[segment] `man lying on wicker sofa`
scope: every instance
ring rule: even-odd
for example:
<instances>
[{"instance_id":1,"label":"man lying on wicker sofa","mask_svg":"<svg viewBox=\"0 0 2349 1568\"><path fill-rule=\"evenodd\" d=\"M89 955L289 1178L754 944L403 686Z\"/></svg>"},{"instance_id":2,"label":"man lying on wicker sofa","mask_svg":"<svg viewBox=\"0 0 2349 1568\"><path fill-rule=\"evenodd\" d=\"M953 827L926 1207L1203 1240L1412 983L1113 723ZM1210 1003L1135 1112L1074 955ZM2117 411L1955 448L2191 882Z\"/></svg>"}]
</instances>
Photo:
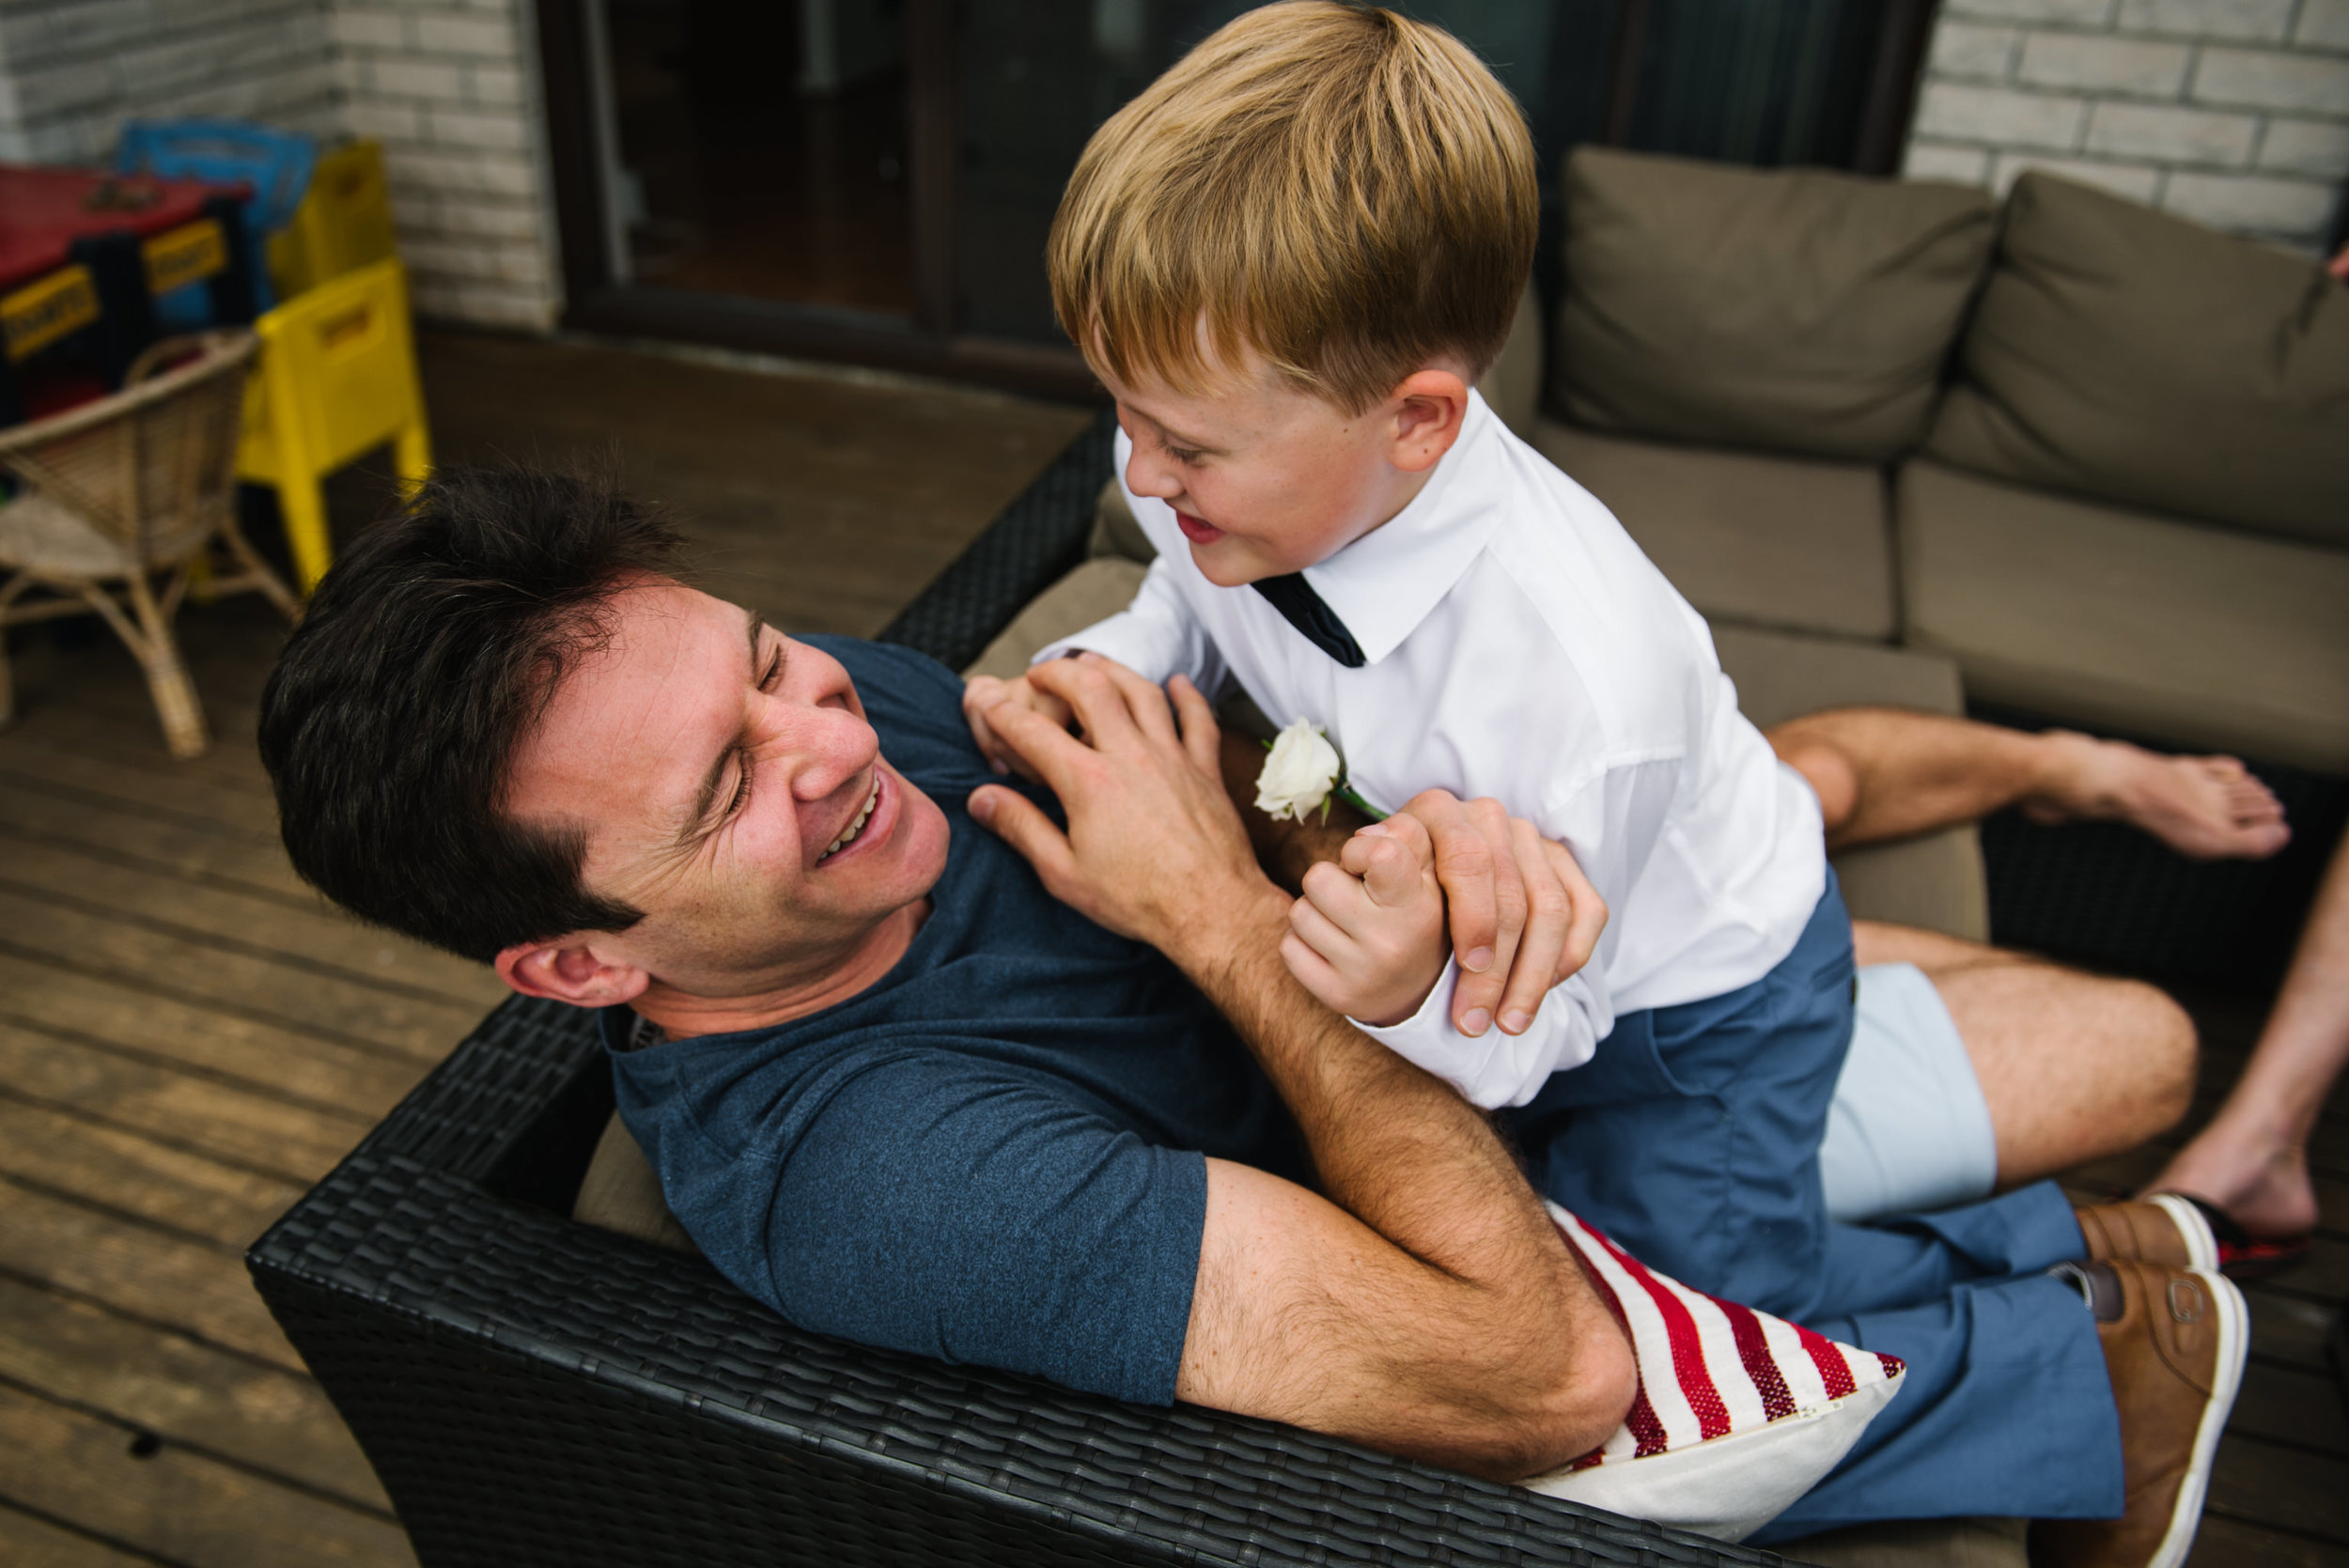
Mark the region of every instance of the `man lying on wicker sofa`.
<instances>
[{"instance_id":1,"label":"man lying on wicker sofa","mask_svg":"<svg viewBox=\"0 0 2349 1568\"><path fill-rule=\"evenodd\" d=\"M403 516L369 531L323 584L265 694L261 738L296 867L361 915L488 962L522 992L604 1009L622 1111L703 1252L736 1282L807 1327L1153 1403L1177 1399L1282 1420L1482 1475L1519 1479L1583 1455L1624 1421L1635 1374L1624 1338L1491 1126L1461 1100L1309 1000L1278 957L1291 901L1263 874L1219 776L1218 739L1204 701L1082 660L1051 670L1087 733L1033 737L1068 827L1016 811L969 737L954 676L911 652L843 639L793 641L673 578L675 535L603 483L509 469L442 475ZM1968 1366L1937 1366L1911 1384L1784 1535L1856 1519L1979 1512L2023 1470L2083 1471L2075 1514L2108 1513L2113 1482L2072 1451L2041 1389L1970 1386ZM2154 1431L2192 1450L2212 1396L2173 1371L2182 1343L2108 1267L2091 1297L2125 1413L2109 1449ZM1980 1256L1923 1293L1928 1312L2083 1312L2074 1286L2036 1278L2047 1260ZM2090 1423L2114 1421L2095 1332L2055 1387L2089 1376ZM1564 907L1569 879L1545 852L1517 864L1538 903ZM1019 852L978 824L1017 819Z\"/></svg>"}]
</instances>

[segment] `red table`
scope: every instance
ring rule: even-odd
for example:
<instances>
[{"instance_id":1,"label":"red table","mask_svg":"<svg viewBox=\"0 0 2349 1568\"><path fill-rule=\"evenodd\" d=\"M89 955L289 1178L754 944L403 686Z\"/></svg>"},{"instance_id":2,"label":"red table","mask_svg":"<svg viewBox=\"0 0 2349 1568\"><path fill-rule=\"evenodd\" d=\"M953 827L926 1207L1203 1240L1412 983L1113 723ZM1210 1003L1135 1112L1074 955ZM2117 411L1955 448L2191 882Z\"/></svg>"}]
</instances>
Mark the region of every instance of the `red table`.
<instances>
[{"instance_id":1,"label":"red table","mask_svg":"<svg viewBox=\"0 0 2349 1568\"><path fill-rule=\"evenodd\" d=\"M222 320L251 320L253 261L241 213L248 187L56 168L0 164L0 424L20 417L13 365L80 332L101 328L92 357L98 375L116 385L131 361L156 334L151 298L194 282L211 280L216 316Z\"/></svg>"}]
</instances>

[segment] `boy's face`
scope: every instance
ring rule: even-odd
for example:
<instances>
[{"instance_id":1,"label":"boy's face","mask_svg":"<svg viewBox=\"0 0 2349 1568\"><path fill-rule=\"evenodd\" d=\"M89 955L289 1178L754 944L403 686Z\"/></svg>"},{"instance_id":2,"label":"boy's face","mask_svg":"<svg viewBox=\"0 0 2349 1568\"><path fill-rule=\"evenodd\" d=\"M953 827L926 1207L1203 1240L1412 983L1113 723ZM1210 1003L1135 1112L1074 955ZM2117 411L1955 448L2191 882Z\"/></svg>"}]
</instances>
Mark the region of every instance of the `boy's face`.
<instances>
[{"instance_id":1,"label":"boy's face","mask_svg":"<svg viewBox=\"0 0 2349 1568\"><path fill-rule=\"evenodd\" d=\"M1434 366L1412 374L1387 401L1355 416L1301 389L1252 356L1245 366L1220 379L1212 392L1185 395L1146 375L1128 384L1096 367L1117 402L1120 423L1133 442L1125 480L1137 495L1163 499L1174 508L1196 563L1210 582L1228 587L1295 572L1320 562L1392 518L1416 495L1457 434L1468 396L1465 379L1455 367Z\"/></svg>"}]
</instances>

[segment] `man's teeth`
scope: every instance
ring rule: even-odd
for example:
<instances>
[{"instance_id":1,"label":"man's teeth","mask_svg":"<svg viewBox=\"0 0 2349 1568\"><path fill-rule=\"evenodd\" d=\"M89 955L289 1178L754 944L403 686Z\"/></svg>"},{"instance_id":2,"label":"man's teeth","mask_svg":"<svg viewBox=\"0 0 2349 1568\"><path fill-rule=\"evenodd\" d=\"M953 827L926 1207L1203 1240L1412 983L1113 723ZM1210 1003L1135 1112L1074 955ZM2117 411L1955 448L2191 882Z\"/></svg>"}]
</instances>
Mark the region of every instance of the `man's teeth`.
<instances>
[{"instance_id":1,"label":"man's teeth","mask_svg":"<svg viewBox=\"0 0 2349 1568\"><path fill-rule=\"evenodd\" d=\"M865 826L878 801L879 790L879 780L876 774L873 787L863 808L839 836L831 843L818 861L827 859L855 839Z\"/></svg>"}]
</instances>

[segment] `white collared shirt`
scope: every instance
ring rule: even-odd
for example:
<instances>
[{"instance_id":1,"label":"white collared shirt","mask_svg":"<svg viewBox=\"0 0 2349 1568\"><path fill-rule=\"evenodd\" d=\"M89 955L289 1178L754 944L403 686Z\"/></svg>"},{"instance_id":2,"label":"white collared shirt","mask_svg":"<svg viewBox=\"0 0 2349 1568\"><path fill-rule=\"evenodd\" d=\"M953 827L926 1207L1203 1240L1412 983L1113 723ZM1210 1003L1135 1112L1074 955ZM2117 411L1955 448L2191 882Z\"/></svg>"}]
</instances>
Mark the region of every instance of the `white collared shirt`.
<instances>
[{"instance_id":1,"label":"white collared shirt","mask_svg":"<svg viewBox=\"0 0 2349 1568\"><path fill-rule=\"evenodd\" d=\"M1611 912L1592 964L1550 993L1527 1035L1462 1037L1449 1022L1455 973L1450 967L1417 1017L1371 1033L1484 1107L1526 1103L1551 1072L1585 1063L1620 1013L1714 998L1759 980L1791 951L1826 886L1822 827L1815 795L1739 711L1705 626L1600 503L1519 439L1472 392L1461 436L1411 503L1386 523L1303 574L1360 644L1367 663L1349 671L1308 642L1252 587L1219 588L1201 574L1165 501L1125 494L1159 554L1129 609L1041 652L1039 661L1079 647L1104 653L1159 683L1184 672L1211 696L1234 677L1276 725L1304 718L1325 728L1358 794L1388 813L1429 786L1498 800L1569 847ZM1121 432L1115 449L1121 487L1132 446Z\"/></svg>"}]
</instances>

